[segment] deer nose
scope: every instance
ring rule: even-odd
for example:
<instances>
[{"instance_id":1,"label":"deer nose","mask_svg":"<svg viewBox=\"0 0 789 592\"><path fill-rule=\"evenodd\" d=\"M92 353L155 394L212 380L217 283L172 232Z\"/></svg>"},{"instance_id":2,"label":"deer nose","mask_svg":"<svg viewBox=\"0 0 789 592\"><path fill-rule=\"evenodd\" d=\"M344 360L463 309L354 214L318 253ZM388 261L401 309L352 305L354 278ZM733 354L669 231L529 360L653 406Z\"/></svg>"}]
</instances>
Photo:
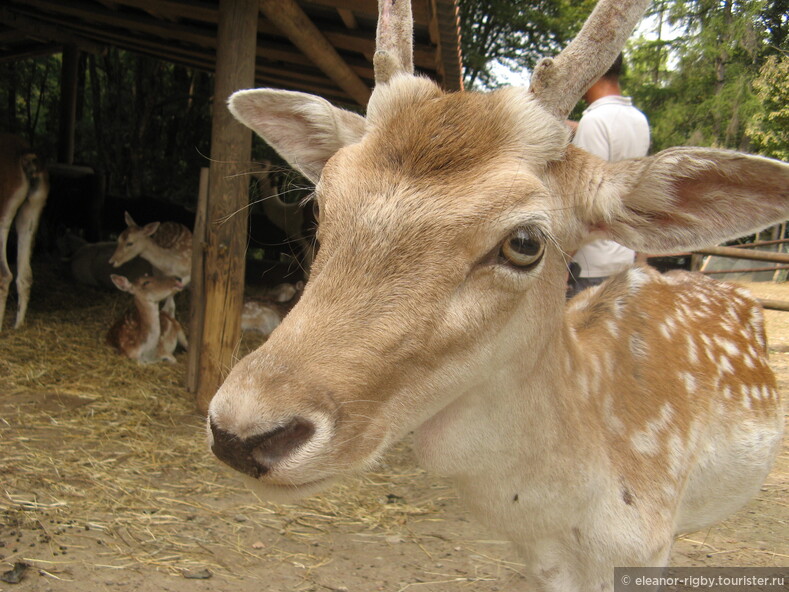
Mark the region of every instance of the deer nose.
<instances>
[{"instance_id":1,"label":"deer nose","mask_svg":"<svg viewBox=\"0 0 789 592\"><path fill-rule=\"evenodd\" d=\"M296 417L286 424L265 433L242 438L220 428L211 419L210 426L213 437L212 451L222 461L238 471L250 476L257 478L267 474L273 466L310 440L315 432L315 425L306 419Z\"/></svg>"}]
</instances>

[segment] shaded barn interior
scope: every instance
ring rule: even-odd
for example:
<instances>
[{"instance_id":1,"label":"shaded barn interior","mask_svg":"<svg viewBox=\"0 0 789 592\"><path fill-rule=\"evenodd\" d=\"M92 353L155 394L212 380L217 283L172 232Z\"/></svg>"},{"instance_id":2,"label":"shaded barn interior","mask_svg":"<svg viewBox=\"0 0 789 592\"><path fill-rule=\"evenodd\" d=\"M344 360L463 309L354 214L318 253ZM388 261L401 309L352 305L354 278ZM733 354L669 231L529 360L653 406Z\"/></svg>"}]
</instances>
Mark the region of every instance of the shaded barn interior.
<instances>
[{"instance_id":1,"label":"shaded barn interior","mask_svg":"<svg viewBox=\"0 0 789 592\"><path fill-rule=\"evenodd\" d=\"M190 389L198 391L198 406L203 408L219 383L241 333L237 321L228 321L228 310L240 309L245 281L267 274L297 280L303 276L305 244L300 235L312 224L310 207L294 209L304 195L302 179L286 187L281 174L250 183L250 176L260 165L252 163L249 132L236 125L223 106L228 95L237 89L264 86L319 94L343 108L362 109L373 87L373 57L378 6L376 0L133 0L105 1L11 0L0 5L0 63L62 53L57 159L50 159L53 186L41 227L40 247L53 250L65 229L75 229L80 238L90 242L112 240L123 228L123 211L128 211L141 223L168 219L202 229L195 239L196 279L205 275L209 280L193 284L191 325L202 360L190 359ZM107 193L102 173L92 162L75 162L75 125L81 55L101 55L110 48L120 49L213 74L211 145L201 214L196 194L194 204L169 204L158 196L130 201ZM462 88L457 5L455 0L416 0L412 2L415 23L414 56L417 71L438 81L446 90ZM259 206L248 207L250 185L260 200L281 193L280 214ZM197 169L189 173L194 181L201 173ZM283 225L283 211L292 218ZM260 186L271 185L262 196Z\"/></svg>"}]
</instances>

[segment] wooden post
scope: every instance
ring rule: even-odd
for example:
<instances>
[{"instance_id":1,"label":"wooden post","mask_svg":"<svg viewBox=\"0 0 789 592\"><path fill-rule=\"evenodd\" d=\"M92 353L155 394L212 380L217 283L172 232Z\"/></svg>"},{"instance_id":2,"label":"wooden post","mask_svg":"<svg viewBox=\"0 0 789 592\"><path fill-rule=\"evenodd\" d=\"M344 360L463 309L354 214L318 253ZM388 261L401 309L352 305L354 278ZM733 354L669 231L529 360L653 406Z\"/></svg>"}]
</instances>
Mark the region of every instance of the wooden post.
<instances>
[{"instance_id":1,"label":"wooden post","mask_svg":"<svg viewBox=\"0 0 789 592\"><path fill-rule=\"evenodd\" d=\"M204 282L204 249L207 241L206 230L206 216L208 197L208 190L209 168L201 168L200 173L196 214L193 232L192 269L190 288L191 297L190 302L189 333L190 340L194 344L202 343L203 324L205 315ZM188 351L187 380L187 389L196 394L199 381L200 357L201 348L191 346Z\"/></svg>"},{"instance_id":2,"label":"wooden post","mask_svg":"<svg viewBox=\"0 0 789 592\"><path fill-rule=\"evenodd\" d=\"M65 164L74 164L77 93L78 77L79 51L75 45L67 45L63 47L62 58L62 66L60 84L60 119L58 143L58 162Z\"/></svg>"},{"instance_id":3,"label":"wooden post","mask_svg":"<svg viewBox=\"0 0 789 592\"><path fill-rule=\"evenodd\" d=\"M251 131L234 120L225 103L233 91L254 86L255 58L259 0L220 0L216 68L212 117L211 152L203 250L203 294L193 293L193 298L204 297L202 330L199 342L192 342L191 347L200 349L196 399L197 408L205 414L211 399L233 363L232 354L240 339L240 319L243 302L245 259L248 230L247 215L249 176L243 172L248 169L251 153Z\"/></svg>"}]
</instances>

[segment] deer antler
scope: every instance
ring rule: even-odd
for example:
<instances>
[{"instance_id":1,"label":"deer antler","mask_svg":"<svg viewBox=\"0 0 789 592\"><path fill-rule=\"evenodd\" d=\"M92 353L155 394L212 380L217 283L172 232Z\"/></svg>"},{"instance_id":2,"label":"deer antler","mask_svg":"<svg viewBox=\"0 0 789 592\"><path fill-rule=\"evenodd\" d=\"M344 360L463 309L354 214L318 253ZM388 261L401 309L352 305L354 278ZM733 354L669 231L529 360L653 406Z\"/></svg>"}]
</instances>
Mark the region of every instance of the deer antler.
<instances>
[{"instance_id":1,"label":"deer antler","mask_svg":"<svg viewBox=\"0 0 789 592\"><path fill-rule=\"evenodd\" d=\"M376 37L376 51L374 55L375 84L380 84L388 82L392 76L400 72L413 74L413 20L410 0L379 0L379 14Z\"/></svg>"},{"instance_id":2,"label":"deer antler","mask_svg":"<svg viewBox=\"0 0 789 592\"><path fill-rule=\"evenodd\" d=\"M586 91L612 64L649 4L649 0L633 0L629 2L618 0L600 0L575 39L555 58L544 58L537 65L532 76L530 90L539 100L541 104L558 118L564 120Z\"/></svg>"}]
</instances>

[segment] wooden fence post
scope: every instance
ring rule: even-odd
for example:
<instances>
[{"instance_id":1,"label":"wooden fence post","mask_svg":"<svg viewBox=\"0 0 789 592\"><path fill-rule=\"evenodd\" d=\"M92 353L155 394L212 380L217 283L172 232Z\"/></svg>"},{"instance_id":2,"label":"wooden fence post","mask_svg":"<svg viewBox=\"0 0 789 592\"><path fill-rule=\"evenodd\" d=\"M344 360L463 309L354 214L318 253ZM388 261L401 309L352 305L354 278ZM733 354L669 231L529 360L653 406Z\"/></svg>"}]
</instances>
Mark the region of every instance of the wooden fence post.
<instances>
[{"instance_id":1,"label":"wooden fence post","mask_svg":"<svg viewBox=\"0 0 789 592\"><path fill-rule=\"evenodd\" d=\"M211 157L206 208L202 295L193 292L193 298L204 298L201 338L190 345L200 349L196 389L196 405L201 412L206 412L211 399L233 363L233 353L240 339L240 319L243 302L245 259L248 230L248 204L249 178L248 173L251 151L251 131L234 120L225 103L233 91L254 86L255 62L259 0L219 0L218 40L212 120Z\"/></svg>"}]
</instances>

